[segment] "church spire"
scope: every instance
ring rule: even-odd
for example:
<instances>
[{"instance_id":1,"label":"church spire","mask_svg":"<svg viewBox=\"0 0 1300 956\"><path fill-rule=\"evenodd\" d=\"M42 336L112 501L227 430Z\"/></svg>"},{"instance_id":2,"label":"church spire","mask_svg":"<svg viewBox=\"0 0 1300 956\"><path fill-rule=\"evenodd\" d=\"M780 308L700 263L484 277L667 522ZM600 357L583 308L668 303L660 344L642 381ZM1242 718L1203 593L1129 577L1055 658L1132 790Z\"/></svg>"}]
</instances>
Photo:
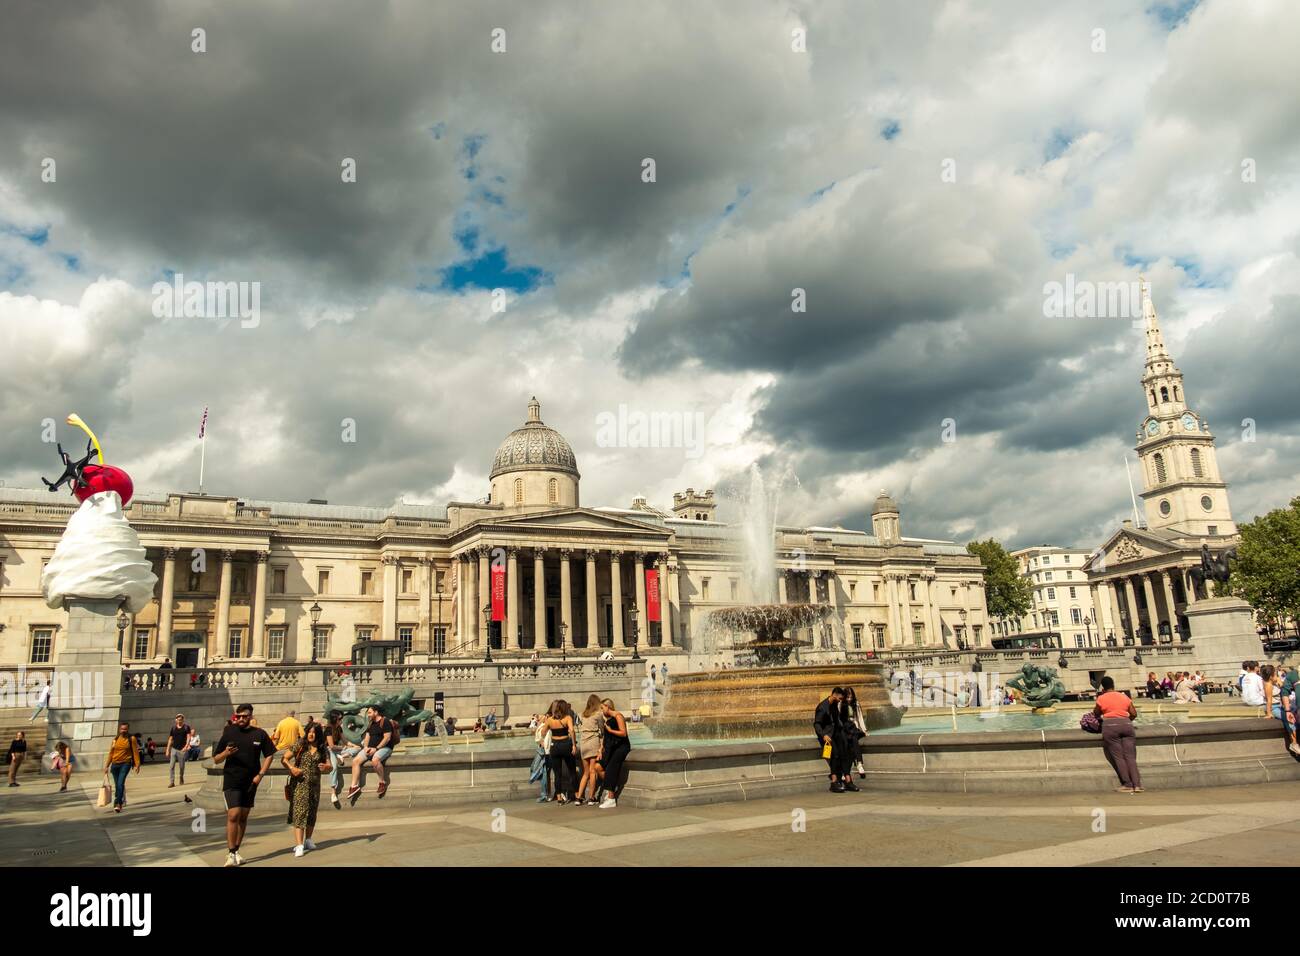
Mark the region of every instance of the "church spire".
<instances>
[{"instance_id":1,"label":"church spire","mask_svg":"<svg viewBox=\"0 0 1300 956\"><path fill-rule=\"evenodd\" d=\"M1173 361L1164 344L1158 318L1150 292L1144 276L1140 276L1140 293L1144 319L1147 351L1147 365L1150 366L1157 362L1169 362Z\"/></svg>"}]
</instances>

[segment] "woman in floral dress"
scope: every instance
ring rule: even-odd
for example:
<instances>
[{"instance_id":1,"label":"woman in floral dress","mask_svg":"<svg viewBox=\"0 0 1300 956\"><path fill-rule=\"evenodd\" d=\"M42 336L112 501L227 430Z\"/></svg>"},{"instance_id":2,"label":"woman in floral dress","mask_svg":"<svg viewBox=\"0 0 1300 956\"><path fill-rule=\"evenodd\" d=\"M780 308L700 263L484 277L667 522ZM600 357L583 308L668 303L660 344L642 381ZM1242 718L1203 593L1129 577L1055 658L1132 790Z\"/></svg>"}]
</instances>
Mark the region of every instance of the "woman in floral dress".
<instances>
[{"instance_id":1,"label":"woman in floral dress","mask_svg":"<svg viewBox=\"0 0 1300 956\"><path fill-rule=\"evenodd\" d=\"M321 724L311 722L297 744L283 756L282 762L291 777L287 786L290 807L287 822L293 827L295 842L294 856L301 857L307 851L317 848L311 838L315 827L320 797L322 771L327 773L330 767Z\"/></svg>"}]
</instances>

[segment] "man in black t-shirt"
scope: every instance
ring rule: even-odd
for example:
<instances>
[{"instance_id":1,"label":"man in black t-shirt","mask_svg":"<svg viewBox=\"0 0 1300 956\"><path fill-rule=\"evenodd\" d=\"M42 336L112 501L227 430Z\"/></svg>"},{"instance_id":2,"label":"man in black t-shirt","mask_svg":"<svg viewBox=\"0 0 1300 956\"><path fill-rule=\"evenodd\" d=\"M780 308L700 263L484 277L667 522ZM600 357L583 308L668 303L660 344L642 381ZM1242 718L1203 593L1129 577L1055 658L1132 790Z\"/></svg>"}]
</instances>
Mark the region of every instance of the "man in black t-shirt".
<instances>
[{"instance_id":1,"label":"man in black t-shirt","mask_svg":"<svg viewBox=\"0 0 1300 956\"><path fill-rule=\"evenodd\" d=\"M183 714L177 714L169 731L168 738L165 749L165 756L169 764L169 789L175 785L175 774L177 762L180 767L180 784L184 785L185 764L187 759L193 729L186 722Z\"/></svg>"},{"instance_id":2,"label":"man in black t-shirt","mask_svg":"<svg viewBox=\"0 0 1300 956\"><path fill-rule=\"evenodd\" d=\"M347 796L351 805L355 805L363 789L367 763L380 775L376 794L382 798L387 788L387 783L384 765L396 745L395 722L386 718L377 707L367 707L368 725L362 749L353 760L352 782Z\"/></svg>"},{"instance_id":3,"label":"man in black t-shirt","mask_svg":"<svg viewBox=\"0 0 1300 956\"><path fill-rule=\"evenodd\" d=\"M27 746L25 739L25 732L18 731L8 750L9 772L9 787L17 787L16 775L25 757Z\"/></svg>"},{"instance_id":4,"label":"man in black t-shirt","mask_svg":"<svg viewBox=\"0 0 1300 956\"><path fill-rule=\"evenodd\" d=\"M213 749L213 763L219 765L224 763L222 788L227 810L227 826L228 856L225 866L239 866L243 861L238 852L246 830L248 814L254 805L257 787L268 771L276 749L266 732L250 725L254 708L247 703L236 708L234 722L225 728Z\"/></svg>"}]
</instances>

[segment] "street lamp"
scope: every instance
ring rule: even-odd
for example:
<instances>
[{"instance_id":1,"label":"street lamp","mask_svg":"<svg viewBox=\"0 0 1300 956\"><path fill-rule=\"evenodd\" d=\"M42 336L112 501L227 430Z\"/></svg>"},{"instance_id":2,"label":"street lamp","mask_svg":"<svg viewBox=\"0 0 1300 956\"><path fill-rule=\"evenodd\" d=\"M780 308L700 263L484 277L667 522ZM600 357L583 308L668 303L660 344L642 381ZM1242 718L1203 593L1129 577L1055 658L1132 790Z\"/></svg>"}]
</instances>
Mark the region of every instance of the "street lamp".
<instances>
[{"instance_id":1,"label":"street lamp","mask_svg":"<svg viewBox=\"0 0 1300 956\"><path fill-rule=\"evenodd\" d=\"M638 635L639 631L638 624L638 610L635 604L629 607L628 613L630 620L632 635L632 648L633 646L632 660L640 660L638 649Z\"/></svg>"},{"instance_id":2,"label":"street lamp","mask_svg":"<svg viewBox=\"0 0 1300 956\"><path fill-rule=\"evenodd\" d=\"M323 609L315 601L309 610L312 626L311 641L312 647L311 665L318 665L317 634L317 626Z\"/></svg>"},{"instance_id":3,"label":"street lamp","mask_svg":"<svg viewBox=\"0 0 1300 956\"><path fill-rule=\"evenodd\" d=\"M968 612L963 608L958 611L958 616L962 623L962 634L958 641L959 645L959 649L966 650L966 635L967 631L966 624L968 616Z\"/></svg>"},{"instance_id":4,"label":"street lamp","mask_svg":"<svg viewBox=\"0 0 1300 956\"><path fill-rule=\"evenodd\" d=\"M1083 621L1085 625L1087 641L1088 646L1091 646L1091 632L1090 628L1092 621L1090 615L1085 615Z\"/></svg>"},{"instance_id":5,"label":"street lamp","mask_svg":"<svg viewBox=\"0 0 1300 956\"><path fill-rule=\"evenodd\" d=\"M490 602L484 605L482 610L484 621L484 630L486 650L485 652L484 663L493 663L491 652L491 623L492 607Z\"/></svg>"},{"instance_id":6,"label":"street lamp","mask_svg":"<svg viewBox=\"0 0 1300 956\"><path fill-rule=\"evenodd\" d=\"M120 609L116 619L117 627L119 632L118 647L119 654L122 654L124 645L124 632L130 623L130 619L125 610L126 609Z\"/></svg>"},{"instance_id":7,"label":"street lamp","mask_svg":"<svg viewBox=\"0 0 1300 956\"><path fill-rule=\"evenodd\" d=\"M567 635L568 627L567 623L561 622L559 625L559 635L561 643L562 661L567 660Z\"/></svg>"}]
</instances>

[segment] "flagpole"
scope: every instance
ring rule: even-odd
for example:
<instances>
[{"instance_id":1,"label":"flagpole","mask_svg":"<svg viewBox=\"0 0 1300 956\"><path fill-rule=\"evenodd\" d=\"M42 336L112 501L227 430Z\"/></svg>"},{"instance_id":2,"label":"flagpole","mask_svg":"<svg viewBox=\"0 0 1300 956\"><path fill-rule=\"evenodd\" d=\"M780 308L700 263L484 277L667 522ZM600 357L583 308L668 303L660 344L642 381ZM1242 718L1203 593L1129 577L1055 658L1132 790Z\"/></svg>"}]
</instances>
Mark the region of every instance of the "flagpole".
<instances>
[{"instance_id":1,"label":"flagpole","mask_svg":"<svg viewBox=\"0 0 1300 956\"><path fill-rule=\"evenodd\" d=\"M1126 455L1124 459L1132 503L1134 519L1134 526L1140 528L1142 525L1139 515L1129 461Z\"/></svg>"},{"instance_id":2,"label":"flagpole","mask_svg":"<svg viewBox=\"0 0 1300 956\"><path fill-rule=\"evenodd\" d=\"M206 438L206 432L201 438L201 457L200 464L199 487L199 494L203 495L203 481L205 460Z\"/></svg>"}]
</instances>

